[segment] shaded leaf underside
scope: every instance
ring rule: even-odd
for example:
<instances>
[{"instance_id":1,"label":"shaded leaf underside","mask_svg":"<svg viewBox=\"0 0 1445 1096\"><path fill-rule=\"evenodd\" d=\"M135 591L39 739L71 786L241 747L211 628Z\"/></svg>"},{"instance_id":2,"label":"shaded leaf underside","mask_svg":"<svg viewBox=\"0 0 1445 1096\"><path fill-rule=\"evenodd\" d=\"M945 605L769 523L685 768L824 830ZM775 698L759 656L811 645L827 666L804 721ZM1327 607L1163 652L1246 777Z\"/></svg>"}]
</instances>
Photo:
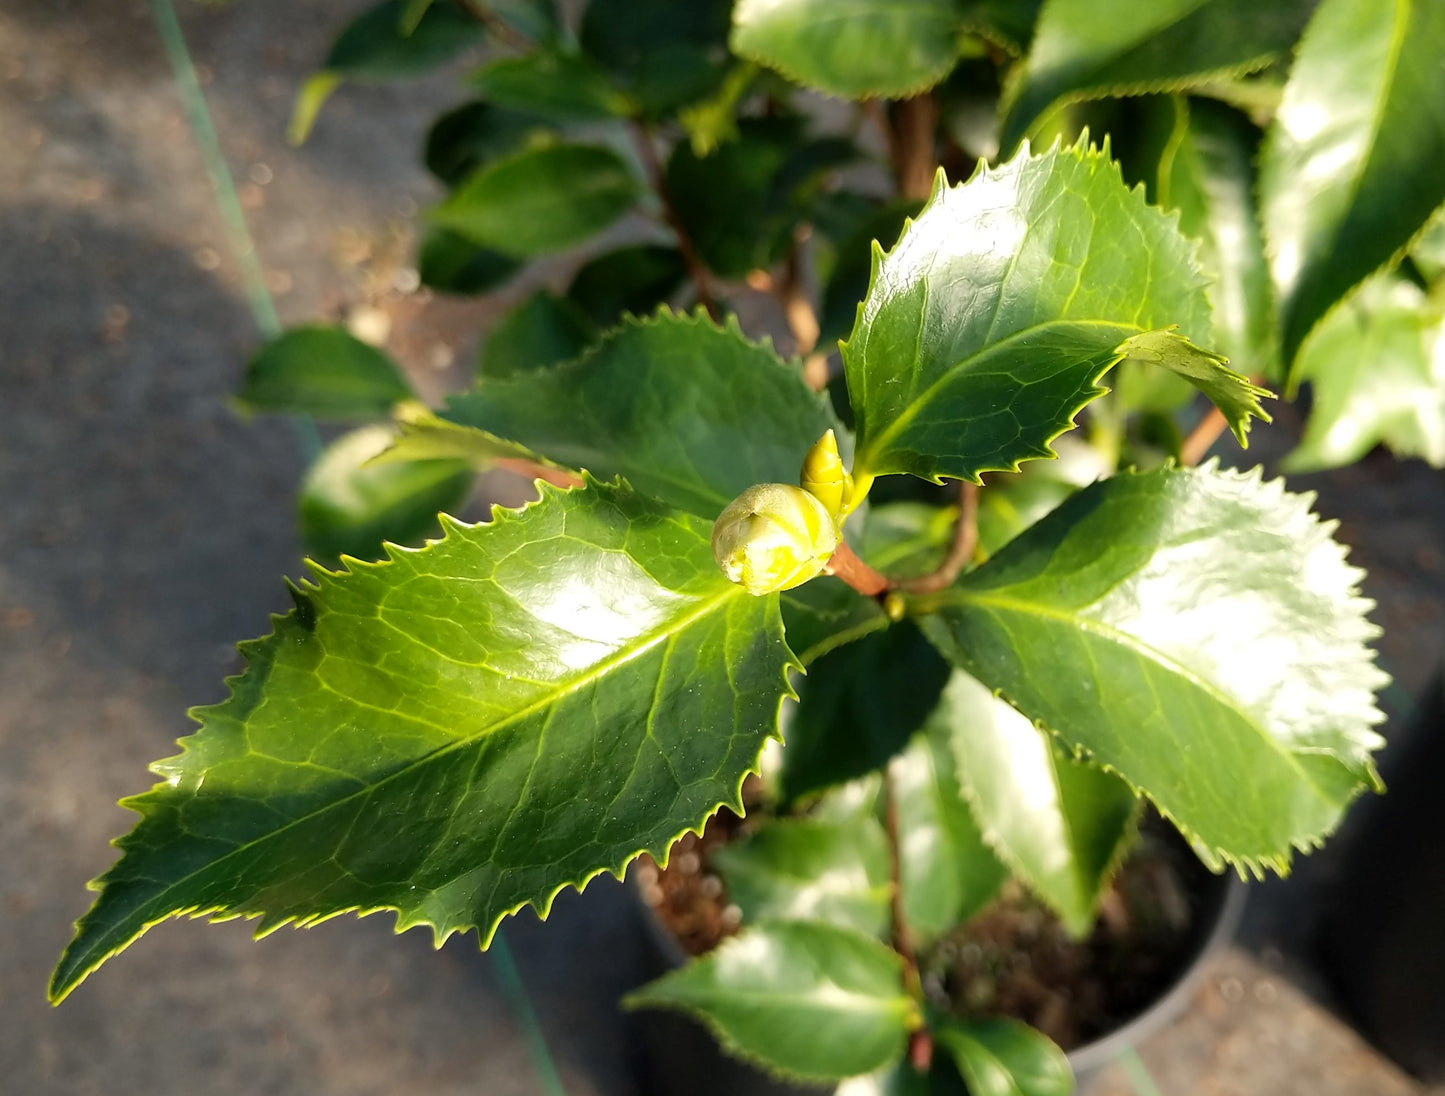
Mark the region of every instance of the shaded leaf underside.
<instances>
[{"instance_id":1,"label":"shaded leaf underside","mask_svg":"<svg viewBox=\"0 0 1445 1096\"><path fill-rule=\"evenodd\" d=\"M740 808L737 788L774 728L790 663L775 599L747 597L712 565L707 524L617 486L594 484L579 492L546 491L541 502L478 527L448 522L445 538L421 550L392 550L387 562L326 573L296 591L298 609L276 621L272 636L244 645L248 666L227 702L195 712L202 726L177 756L154 767L164 782L125 802L142 820L119 844L124 856L97 882L101 893L55 972L51 993L58 998L151 925L176 914L259 917L258 933L351 911L397 910L398 929L429 923L438 939L475 927L487 943L501 917L529 902L545 913L558 890L623 866L641 849L661 857L680 832L698 827L721 802Z\"/></svg>"}]
</instances>

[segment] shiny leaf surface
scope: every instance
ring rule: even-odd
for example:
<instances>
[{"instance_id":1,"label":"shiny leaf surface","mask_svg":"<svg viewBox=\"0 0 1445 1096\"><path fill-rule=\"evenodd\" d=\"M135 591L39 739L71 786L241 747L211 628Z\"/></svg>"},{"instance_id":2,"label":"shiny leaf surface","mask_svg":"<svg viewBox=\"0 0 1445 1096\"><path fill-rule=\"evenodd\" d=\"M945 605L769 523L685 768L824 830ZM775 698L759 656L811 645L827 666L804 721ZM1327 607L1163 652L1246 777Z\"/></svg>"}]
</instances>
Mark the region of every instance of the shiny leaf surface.
<instances>
[{"instance_id":1,"label":"shiny leaf surface","mask_svg":"<svg viewBox=\"0 0 1445 1096\"><path fill-rule=\"evenodd\" d=\"M1345 551L1308 509L1310 501L1249 473L1162 468L1151 472L1119 475L1082 491L949 589L914 606L937 611L921 620L924 631L952 661L1075 749L1082 749L1148 796L1186 835L1207 863L1286 870L1292 849L1310 849L1335 827L1344 809L1362 789L1379 786L1370 753L1380 745L1374 693L1386 680L1365 643L1378 632L1364 617L1371 604L1355 592L1361 572L1345 563Z\"/></svg>"},{"instance_id":2,"label":"shiny leaf surface","mask_svg":"<svg viewBox=\"0 0 1445 1096\"><path fill-rule=\"evenodd\" d=\"M1345 304L1327 317L1305 343L1298 360L1298 377L1312 386L1311 413L1299 446L1286 460L1287 471L1307 471L1353 463L1382 442L1400 457L1419 457L1438 467L1445 466L1445 315L1414 284L1388 275L1369 280Z\"/></svg>"},{"instance_id":3,"label":"shiny leaf surface","mask_svg":"<svg viewBox=\"0 0 1445 1096\"><path fill-rule=\"evenodd\" d=\"M430 212L433 223L461 234L477 244L513 256L524 258L572 247L605 229L629 210L639 194L638 183L627 164L608 148L562 144L522 150L483 166L465 179L447 200Z\"/></svg>"},{"instance_id":4,"label":"shiny leaf surface","mask_svg":"<svg viewBox=\"0 0 1445 1096\"><path fill-rule=\"evenodd\" d=\"M386 417L397 402L412 398L412 390L391 358L339 327L311 326L291 329L267 343L247 364L244 384L236 399L251 410L307 414L324 419L372 419Z\"/></svg>"},{"instance_id":5,"label":"shiny leaf surface","mask_svg":"<svg viewBox=\"0 0 1445 1096\"><path fill-rule=\"evenodd\" d=\"M775 727L789 664L775 598L752 598L722 578L711 560L708 524L616 485L593 484L581 491L544 490L542 501L475 527L447 521L445 539L337 573L314 569L314 581L294 590L297 610L275 620L273 635L243 646L249 664L224 703L195 711L202 726L179 755L154 766L163 782L124 803L141 815L54 975L51 993L62 997L93 968L161 920L183 913L259 917L258 933L351 911L396 910L398 928L429 924L439 940L474 927L487 943L501 917L529 902L545 914L558 890L623 866L641 849L661 858L674 839L726 803L740 811L739 786Z\"/></svg>"},{"instance_id":6,"label":"shiny leaf surface","mask_svg":"<svg viewBox=\"0 0 1445 1096\"><path fill-rule=\"evenodd\" d=\"M938 1045L953 1058L967 1084L970 1096L1070 1096L1074 1091L1074 1077L1065 1054L1044 1035L1022 1023L1010 1020L968 1021L945 1019L933 1028Z\"/></svg>"},{"instance_id":7,"label":"shiny leaf surface","mask_svg":"<svg viewBox=\"0 0 1445 1096\"><path fill-rule=\"evenodd\" d=\"M1144 6L1129 0L1047 0L1041 12L1023 73L1004 111L1001 146L1010 151L1028 132L1031 126L1056 104L1083 99L1185 89L1206 80L1237 75L1260 68L1289 51L1306 23L1315 0L1155 0Z\"/></svg>"},{"instance_id":8,"label":"shiny leaf surface","mask_svg":"<svg viewBox=\"0 0 1445 1096\"><path fill-rule=\"evenodd\" d=\"M932 733L948 742L956 764L958 784L990 848L1057 913L1067 929L1076 936L1085 936L1094 920L1100 897L1133 832L1137 801L1129 787L1116 776L1071 759L1048 735L970 676L960 672L953 675L930 722Z\"/></svg>"},{"instance_id":9,"label":"shiny leaf surface","mask_svg":"<svg viewBox=\"0 0 1445 1096\"><path fill-rule=\"evenodd\" d=\"M974 479L984 471L1016 468L1022 460L1051 455L1050 441L1072 425L1074 413L1102 393L1100 377L1129 352L1125 341L1149 333L1136 343L1163 364L1232 397L1228 409L1238 432L1256 397L1240 379L1186 339L1207 340L1211 324L1204 280L1193 265L1192 246L1163 213L1146 205L1142 192L1125 188L1117 166L1101 151L1080 146L1014 160L954 188L939 183L928 205L890 253L875 252L872 282L843 355L858 432L855 476L905 472L931 479L946 477Z\"/></svg>"},{"instance_id":10,"label":"shiny leaf surface","mask_svg":"<svg viewBox=\"0 0 1445 1096\"><path fill-rule=\"evenodd\" d=\"M710 520L728 503L754 483L795 483L804 453L830 427L847 440L823 398L806 387L796 366L784 366L766 345L748 342L733 323L724 329L701 317L678 316L665 311L646 321L627 320L581 359L511 380L485 380L472 392L450 400L443 417L515 441L565 467L587 469L600 476L623 475L640 490Z\"/></svg>"},{"instance_id":11,"label":"shiny leaf surface","mask_svg":"<svg viewBox=\"0 0 1445 1096\"><path fill-rule=\"evenodd\" d=\"M700 958L627 996L627 1007L663 1007L684 1010L703 1020L727 1049L785 1075L816 1081L869 1073L896 1060L903 1051L908 1032L919 1023L915 1005L902 989L902 961L893 950L860 933L823 923L781 922L750 927Z\"/></svg>"},{"instance_id":12,"label":"shiny leaf surface","mask_svg":"<svg viewBox=\"0 0 1445 1096\"><path fill-rule=\"evenodd\" d=\"M305 477L299 496L299 530L308 554L330 564L343 554L370 561L382 557L382 541L411 546L439 530L438 511L453 511L469 495L474 479L473 467L466 461L447 459L367 463L390 446L396 434L390 425L377 423L350 432L329 445Z\"/></svg>"},{"instance_id":13,"label":"shiny leaf surface","mask_svg":"<svg viewBox=\"0 0 1445 1096\"><path fill-rule=\"evenodd\" d=\"M907 98L941 81L953 68L958 56L957 40L961 22L957 0L739 0L733 12L732 49L739 55L776 70L794 82L843 98Z\"/></svg>"},{"instance_id":14,"label":"shiny leaf surface","mask_svg":"<svg viewBox=\"0 0 1445 1096\"><path fill-rule=\"evenodd\" d=\"M873 936L884 934L889 924L890 884L886 838L880 825L868 817L842 821L827 821L799 818L770 820L744 841L721 847L712 858L726 884L728 899L742 910L744 922L799 920L823 921Z\"/></svg>"},{"instance_id":15,"label":"shiny leaf surface","mask_svg":"<svg viewBox=\"0 0 1445 1096\"><path fill-rule=\"evenodd\" d=\"M919 943L924 944L969 919L992 899L1008 874L1006 867L989 848L963 795L960 775L946 738L934 730L915 736L907 749L889 766L899 815L900 871L905 911Z\"/></svg>"},{"instance_id":16,"label":"shiny leaf surface","mask_svg":"<svg viewBox=\"0 0 1445 1096\"><path fill-rule=\"evenodd\" d=\"M1425 0L1323 0L1301 41L1278 114L1268 130L1260 166L1261 205L1273 279L1278 293L1282 359L1288 369L1308 333L1348 290L1407 246L1445 198L1445 65L1445 5Z\"/></svg>"}]
</instances>

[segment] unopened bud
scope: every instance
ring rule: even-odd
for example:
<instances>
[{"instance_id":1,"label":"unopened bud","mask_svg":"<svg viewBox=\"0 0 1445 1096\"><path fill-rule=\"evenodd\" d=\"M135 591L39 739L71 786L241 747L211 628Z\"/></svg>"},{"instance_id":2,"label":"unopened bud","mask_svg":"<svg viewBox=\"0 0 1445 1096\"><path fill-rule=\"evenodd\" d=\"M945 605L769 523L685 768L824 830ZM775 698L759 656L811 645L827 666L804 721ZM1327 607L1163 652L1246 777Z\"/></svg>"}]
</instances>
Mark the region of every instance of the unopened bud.
<instances>
[{"instance_id":1,"label":"unopened bud","mask_svg":"<svg viewBox=\"0 0 1445 1096\"><path fill-rule=\"evenodd\" d=\"M840 517L852 494L853 482L842 461L833 429L829 429L808 451L803 461L800 478L802 488L819 500L836 520Z\"/></svg>"},{"instance_id":2,"label":"unopened bud","mask_svg":"<svg viewBox=\"0 0 1445 1096\"><path fill-rule=\"evenodd\" d=\"M711 542L716 561L729 580L743 586L749 593L760 595L793 588L820 574L838 546L838 531L833 517L819 500L800 487L784 484L760 484L746 490L724 509L714 525Z\"/></svg>"}]
</instances>

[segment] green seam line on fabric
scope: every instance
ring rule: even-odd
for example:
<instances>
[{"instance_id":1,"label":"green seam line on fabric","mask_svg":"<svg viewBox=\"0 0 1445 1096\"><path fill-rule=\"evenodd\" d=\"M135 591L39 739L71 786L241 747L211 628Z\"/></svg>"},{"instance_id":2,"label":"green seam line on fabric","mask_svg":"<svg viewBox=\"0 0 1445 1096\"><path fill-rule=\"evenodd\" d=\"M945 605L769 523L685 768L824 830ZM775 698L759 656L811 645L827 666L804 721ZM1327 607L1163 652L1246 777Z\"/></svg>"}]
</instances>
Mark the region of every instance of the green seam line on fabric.
<instances>
[{"instance_id":1,"label":"green seam line on fabric","mask_svg":"<svg viewBox=\"0 0 1445 1096\"><path fill-rule=\"evenodd\" d=\"M492 940L488 953L493 959L496 972L529 1047L538 1078L547 1096L566 1096L545 1038L511 952L499 928Z\"/></svg>"},{"instance_id":2,"label":"green seam line on fabric","mask_svg":"<svg viewBox=\"0 0 1445 1096\"><path fill-rule=\"evenodd\" d=\"M150 0L150 7L171 68L188 122L208 173L227 234L229 247L239 266L244 294L255 324L264 338L272 339L281 333L282 327L274 302L266 286L259 256L252 237L203 92L171 0ZM321 439L311 416L289 415L300 450L309 465L322 451Z\"/></svg>"},{"instance_id":3,"label":"green seam line on fabric","mask_svg":"<svg viewBox=\"0 0 1445 1096\"><path fill-rule=\"evenodd\" d=\"M1136 1051L1131 1048L1122 1052L1117 1059L1127 1076L1137 1096L1161 1096L1161 1092Z\"/></svg>"}]
</instances>

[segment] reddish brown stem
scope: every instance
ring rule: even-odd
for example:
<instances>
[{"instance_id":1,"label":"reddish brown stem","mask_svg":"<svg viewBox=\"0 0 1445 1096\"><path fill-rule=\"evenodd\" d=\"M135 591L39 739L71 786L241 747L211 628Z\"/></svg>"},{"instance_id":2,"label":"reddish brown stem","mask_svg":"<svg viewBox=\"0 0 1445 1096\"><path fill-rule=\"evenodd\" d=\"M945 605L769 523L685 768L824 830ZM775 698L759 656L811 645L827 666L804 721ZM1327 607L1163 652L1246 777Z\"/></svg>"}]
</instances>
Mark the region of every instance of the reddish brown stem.
<instances>
[{"instance_id":1,"label":"reddish brown stem","mask_svg":"<svg viewBox=\"0 0 1445 1096\"><path fill-rule=\"evenodd\" d=\"M825 573L833 575L865 596L876 597L885 593L892 588L890 580L867 564L844 542L840 540L837 548L825 568Z\"/></svg>"},{"instance_id":2,"label":"reddish brown stem","mask_svg":"<svg viewBox=\"0 0 1445 1096\"><path fill-rule=\"evenodd\" d=\"M910 593L921 594L937 592L951 585L961 571L972 559L977 546L977 485L967 481L961 481L959 496L959 515L954 528L954 538L947 556L935 571L925 576L900 583L900 588Z\"/></svg>"},{"instance_id":3,"label":"reddish brown stem","mask_svg":"<svg viewBox=\"0 0 1445 1096\"><path fill-rule=\"evenodd\" d=\"M554 468L521 458L502 458L495 461L496 467L533 479L540 479L555 486L566 488L581 487L584 481L581 476L567 470Z\"/></svg>"},{"instance_id":4,"label":"reddish brown stem","mask_svg":"<svg viewBox=\"0 0 1445 1096\"><path fill-rule=\"evenodd\" d=\"M677 212L667 188L663 169L654 146L651 131L639 123L633 129L634 140L648 175L650 183L660 202L664 218L675 234L677 244L697 293L698 301L716 323L720 319L720 314L711 286L711 280L681 219Z\"/></svg>"},{"instance_id":5,"label":"reddish brown stem","mask_svg":"<svg viewBox=\"0 0 1445 1096\"><path fill-rule=\"evenodd\" d=\"M921 1004L923 1000L922 985L903 900L901 875L900 830L896 795L890 764L883 767L881 789L884 811L884 823L888 846L891 892L892 944L904 963L903 980L905 990Z\"/></svg>"},{"instance_id":6,"label":"reddish brown stem","mask_svg":"<svg viewBox=\"0 0 1445 1096\"><path fill-rule=\"evenodd\" d=\"M1194 429L1182 442L1180 454L1181 462L1186 466L1194 466L1206 457L1216 441L1228 427L1228 423L1222 412L1216 407L1211 407L1208 412Z\"/></svg>"},{"instance_id":7,"label":"reddish brown stem","mask_svg":"<svg viewBox=\"0 0 1445 1096\"><path fill-rule=\"evenodd\" d=\"M931 94L926 94L898 101L893 106L887 130L891 157L900 197L922 201L930 195L936 170L935 137L940 108Z\"/></svg>"}]
</instances>

